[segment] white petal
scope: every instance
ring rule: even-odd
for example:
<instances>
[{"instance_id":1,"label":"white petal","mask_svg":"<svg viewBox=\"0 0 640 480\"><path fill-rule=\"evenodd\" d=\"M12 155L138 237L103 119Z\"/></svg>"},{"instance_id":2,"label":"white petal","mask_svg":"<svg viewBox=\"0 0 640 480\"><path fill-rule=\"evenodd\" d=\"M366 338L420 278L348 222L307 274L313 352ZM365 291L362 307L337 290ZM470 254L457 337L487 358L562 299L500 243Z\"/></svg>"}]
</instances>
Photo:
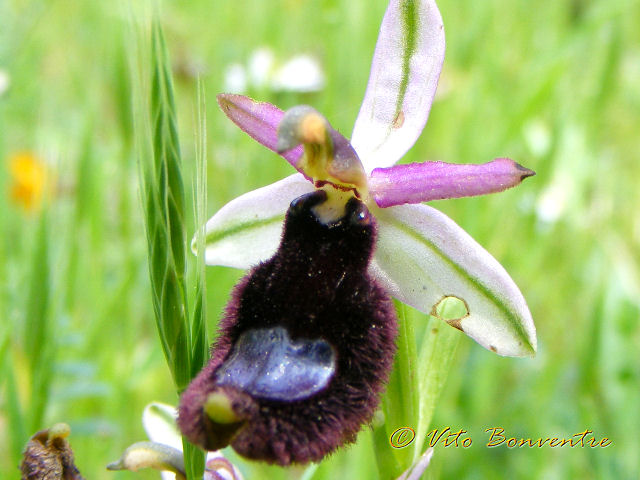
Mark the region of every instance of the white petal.
<instances>
[{"instance_id":1,"label":"white petal","mask_svg":"<svg viewBox=\"0 0 640 480\"><path fill-rule=\"evenodd\" d=\"M176 408L170 405L159 402L152 402L145 407L142 418L143 427L149 439L153 442L167 445L182 451L182 439L176 424L177 412ZM161 475L162 480L174 480L176 474L162 470Z\"/></svg>"},{"instance_id":2,"label":"white petal","mask_svg":"<svg viewBox=\"0 0 640 480\"><path fill-rule=\"evenodd\" d=\"M279 243L285 214L292 200L313 190L313 186L300 174L295 174L270 185L245 194L233 200L220 209L206 224L205 237L205 262L210 265L218 265L244 269L251 267L271 257L275 252ZM196 246L193 240L192 249Z\"/></svg>"},{"instance_id":3,"label":"white petal","mask_svg":"<svg viewBox=\"0 0 640 480\"><path fill-rule=\"evenodd\" d=\"M126 449L118 460L107 465L107 470L117 471L122 470L128 470L136 472L141 469L150 468L160 470L163 480L173 480L180 474L180 478L184 478L184 461L182 451L164 444L152 442L137 442Z\"/></svg>"},{"instance_id":4,"label":"white petal","mask_svg":"<svg viewBox=\"0 0 640 480\"><path fill-rule=\"evenodd\" d=\"M351 142L368 173L376 167L387 167L396 163L416 141L425 126L435 93L444 58L445 44L443 22L434 0L391 0L382 23L372 63L371 71L365 97L355 124Z\"/></svg>"},{"instance_id":5,"label":"white petal","mask_svg":"<svg viewBox=\"0 0 640 480\"><path fill-rule=\"evenodd\" d=\"M177 413L176 408L170 405L158 402L154 402L147 405L143 412L142 420L143 426L147 435L152 442L159 443L170 446L177 449L182 450L182 441L181 436L177 429L176 423Z\"/></svg>"},{"instance_id":6,"label":"white petal","mask_svg":"<svg viewBox=\"0 0 640 480\"><path fill-rule=\"evenodd\" d=\"M440 212L426 205L402 205L376 211L379 227L377 248L371 270L396 298L426 313L430 313L432 309L443 297L454 296L465 301L469 314L460 320L450 323L460 329L483 346L501 355L510 356L534 355L537 346L535 328L529 310L520 291L503 267L484 249L452 220Z\"/></svg>"}]
</instances>

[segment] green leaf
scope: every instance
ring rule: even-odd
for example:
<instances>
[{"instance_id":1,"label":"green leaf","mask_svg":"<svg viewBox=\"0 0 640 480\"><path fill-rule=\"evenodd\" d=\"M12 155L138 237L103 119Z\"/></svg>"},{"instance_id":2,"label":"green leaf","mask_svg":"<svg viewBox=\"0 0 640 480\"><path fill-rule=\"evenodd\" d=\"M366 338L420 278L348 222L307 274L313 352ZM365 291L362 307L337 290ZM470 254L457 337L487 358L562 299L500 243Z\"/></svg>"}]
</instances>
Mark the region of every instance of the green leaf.
<instances>
[{"instance_id":1,"label":"green leaf","mask_svg":"<svg viewBox=\"0 0 640 480\"><path fill-rule=\"evenodd\" d=\"M405 306L396 301L396 309L398 313L398 321L399 332L397 340L398 347L393 368L382 403L385 420L386 435L387 441L383 451L377 451L378 455L391 455L395 457L396 468L393 473L395 477L411 466L416 442L411 442L401 448L393 448L392 443L392 435L399 429L415 428L418 416L418 399L417 356L414 323L411 318L407 318L407 310Z\"/></svg>"},{"instance_id":2,"label":"green leaf","mask_svg":"<svg viewBox=\"0 0 640 480\"><path fill-rule=\"evenodd\" d=\"M455 353L461 336L460 332L448 327L442 320L433 316L429 316L426 327L417 362L418 366L418 378L419 412L415 440L414 462L418 460L425 447L425 441L437 402L443 389L451 366L455 357Z\"/></svg>"}]
</instances>

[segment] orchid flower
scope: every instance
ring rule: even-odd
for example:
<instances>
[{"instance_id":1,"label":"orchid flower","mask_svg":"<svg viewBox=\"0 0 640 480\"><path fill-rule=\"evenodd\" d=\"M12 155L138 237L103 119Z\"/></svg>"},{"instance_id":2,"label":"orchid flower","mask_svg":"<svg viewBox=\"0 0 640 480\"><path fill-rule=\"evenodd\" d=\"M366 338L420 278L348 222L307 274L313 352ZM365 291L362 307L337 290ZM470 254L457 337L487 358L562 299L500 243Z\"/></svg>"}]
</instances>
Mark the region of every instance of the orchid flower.
<instances>
[{"instance_id":1,"label":"orchid flower","mask_svg":"<svg viewBox=\"0 0 640 480\"><path fill-rule=\"evenodd\" d=\"M321 187L331 196L340 194L354 196L363 201L377 221L377 241L369 272L393 297L428 314L445 297L456 297L464 302L468 313L464 317L448 322L486 348L504 356L524 356L536 354L535 327L523 296L504 268L483 248L447 216L421 202L499 192L516 185L535 173L506 158L499 158L484 164L454 164L435 162L395 165L417 140L427 121L444 58L445 43L442 19L434 0L391 0L383 20L373 59L371 72L363 103L355 123L350 143L311 107L296 107L286 113L269 103L257 102L245 96L224 94L217 99L225 114L243 130L263 145L283 156L299 173L234 199L217 212L206 224L205 260L207 264L247 269L274 255L281 238L285 214L292 200Z\"/></svg>"},{"instance_id":2,"label":"orchid flower","mask_svg":"<svg viewBox=\"0 0 640 480\"><path fill-rule=\"evenodd\" d=\"M182 439L175 425L176 409L169 405L158 402L153 402L145 407L142 420L145 431L151 441L136 443L127 448L119 460L108 465L107 470L127 470L136 471L143 468L152 468L161 471L162 480L186 479L182 447ZM244 480L238 469L218 451L214 451L207 454L203 480Z\"/></svg>"},{"instance_id":3,"label":"orchid flower","mask_svg":"<svg viewBox=\"0 0 640 480\"><path fill-rule=\"evenodd\" d=\"M231 201L205 225L205 262L251 269L235 287L220 323L210 360L182 394L177 425L190 442L210 451L230 445L242 456L284 466L317 461L355 439L362 426L371 421L392 367L396 346L397 316L389 295L435 316L443 298L456 297L467 307L464 317L447 321L489 349L502 355L527 355L536 352L535 328L522 294L498 262L446 216L425 205L413 205L429 200L497 192L518 184L533 173L505 157L483 165L454 165L437 162L393 166L413 144L425 125L443 60L444 42L442 20L433 0L391 0L382 24L367 91L350 142L311 106L296 106L285 112L270 104L237 95L219 95L220 107L238 126L262 144L282 155L299 173Z\"/></svg>"}]
</instances>

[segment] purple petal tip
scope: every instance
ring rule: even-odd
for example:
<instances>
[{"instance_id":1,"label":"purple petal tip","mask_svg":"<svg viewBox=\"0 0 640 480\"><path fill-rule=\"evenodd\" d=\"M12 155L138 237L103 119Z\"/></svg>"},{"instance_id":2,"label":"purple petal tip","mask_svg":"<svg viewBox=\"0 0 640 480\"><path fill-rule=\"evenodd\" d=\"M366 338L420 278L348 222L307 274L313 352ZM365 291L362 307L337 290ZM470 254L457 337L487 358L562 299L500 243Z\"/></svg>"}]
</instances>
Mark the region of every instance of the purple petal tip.
<instances>
[{"instance_id":1,"label":"purple petal tip","mask_svg":"<svg viewBox=\"0 0 640 480\"><path fill-rule=\"evenodd\" d=\"M535 176L536 172L532 170L527 168L516 162L514 162L515 167L520 173L520 177L521 181L528 177Z\"/></svg>"}]
</instances>

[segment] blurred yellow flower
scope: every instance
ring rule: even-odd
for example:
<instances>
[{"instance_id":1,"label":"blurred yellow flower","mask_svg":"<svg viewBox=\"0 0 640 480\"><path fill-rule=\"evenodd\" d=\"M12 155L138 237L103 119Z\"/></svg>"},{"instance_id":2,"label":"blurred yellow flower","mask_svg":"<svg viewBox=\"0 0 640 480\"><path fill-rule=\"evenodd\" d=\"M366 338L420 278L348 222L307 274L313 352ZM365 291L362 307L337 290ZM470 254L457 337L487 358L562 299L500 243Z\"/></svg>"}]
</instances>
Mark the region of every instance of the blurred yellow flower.
<instances>
[{"instance_id":1,"label":"blurred yellow flower","mask_svg":"<svg viewBox=\"0 0 640 480\"><path fill-rule=\"evenodd\" d=\"M33 211L39 208L47 185L47 167L43 160L32 152L18 152L9 157L8 162L8 166L12 181L10 188L10 192L11 200L15 203L22 206L26 211Z\"/></svg>"}]
</instances>

